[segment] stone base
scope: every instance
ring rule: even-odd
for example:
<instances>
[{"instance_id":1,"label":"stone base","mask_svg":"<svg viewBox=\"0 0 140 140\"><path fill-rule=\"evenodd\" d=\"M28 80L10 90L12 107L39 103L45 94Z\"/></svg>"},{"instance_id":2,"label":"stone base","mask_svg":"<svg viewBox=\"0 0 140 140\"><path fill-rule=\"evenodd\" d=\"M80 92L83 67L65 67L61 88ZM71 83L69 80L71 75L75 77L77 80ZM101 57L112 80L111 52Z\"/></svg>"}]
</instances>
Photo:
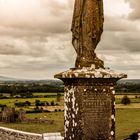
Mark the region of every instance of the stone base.
<instances>
[{"instance_id":1,"label":"stone base","mask_svg":"<svg viewBox=\"0 0 140 140\"><path fill-rule=\"evenodd\" d=\"M55 78L58 78L64 81L65 87L64 100L64 104L65 110L64 108L65 126L65 140L115 140L115 96L114 98L116 81L122 78L126 77L126 75L124 74L117 74L112 71L103 69L85 68L81 69L72 69L68 71L55 75Z\"/></svg>"}]
</instances>

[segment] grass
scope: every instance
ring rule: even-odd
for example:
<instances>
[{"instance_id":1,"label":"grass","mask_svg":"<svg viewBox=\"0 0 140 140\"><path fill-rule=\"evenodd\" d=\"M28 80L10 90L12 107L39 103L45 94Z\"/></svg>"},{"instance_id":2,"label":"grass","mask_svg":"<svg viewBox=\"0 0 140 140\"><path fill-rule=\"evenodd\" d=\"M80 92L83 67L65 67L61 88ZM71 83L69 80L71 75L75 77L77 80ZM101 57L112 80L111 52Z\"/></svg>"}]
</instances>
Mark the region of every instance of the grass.
<instances>
[{"instance_id":1,"label":"grass","mask_svg":"<svg viewBox=\"0 0 140 140\"><path fill-rule=\"evenodd\" d=\"M5 99L0 99L0 104L5 105L12 107L15 107L14 103L19 102L23 102L28 101L32 103L32 104L36 102L34 101L37 100L49 102L53 101L57 102L57 93L33 93L34 96L38 96L40 97L28 98L19 98ZM61 93L62 97L61 95L61 100L63 97L63 93ZM47 95L47 97L45 97L43 96ZM62 104L60 103L62 106L63 104L62 102Z\"/></svg>"},{"instance_id":2,"label":"grass","mask_svg":"<svg viewBox=\"0 0 140 140\"><path fill-rule=\"evenodd\" d=\"M140 97L140 93L139 95L130 94L132 95L126 95L130 98L135 98L137 97L135 96ZM118 99L122 99L125 95L126 94L121 95L117 95L116 93L115 97Z\"/></svg>"},{"instance_id":3,"label":"grass","mask_svg":"<svg viewBox=\"0 0 140 140\"><path fill-rule=\"evenodd\" d=\"M116 109L116 140L123 140L123 139L128 137L128 136L136 131L140 130L140 109Z\"/></svg>"},{"instance_id":4,"label":"grass","mask_svg":"<svg viewBox=\"0 0 140 140\"><path fill-rule=\"evenodd\" d=\"M21 98L13 99L15 98L11 99L0 99L0 104L6 104L8 106L14 107L14 103L17 102L23 102L28 101L32 103L36 102L35 101L35 100L46 101L51 102L52 100L56 101L56 96L52 97L51 96L52 95L57 95L57 93L34 93L34 95L41 95L39 96L43 95L41 96L46 95L51 95L49 96L51 97L43 98L45 97L33 98ZM135 98L135 95L128 95L128 96L130 99L132 103L140 103L140 98ZM120 104L121 102L121 98L122 100L123 95L116 95L116 104ZM63 97L64 96L60 97L63 98Z\"/></svg>"},{"instance_id":5,"label":"grass","mask_svg":"<svg viewBox=\"0 0 140 140\"><path fill-rule=\"evenodd\" d=\"M47 124L33 124L35 123L25 124L16 123L10 124L0 124L0 126L9 127L9 128L18 129L24 131L32 132L37 133L57 132L59 132L63 133L64 129L63 131L63 112L54 112L52 113L45 113L31 114L27 114L27 117L32 118L38 117L43 117L43 116L51 120L54 120L54 124L51 125ZM116 140L122 140L127 137L134 132L140 130L140 109L116 109Z\"/></svg>"},{"instance_id":6,"label":"grass","mask_svg":"<svg viewBox=\"0 0 140 140\"><path fill-rule=\"evenodd\" d=\"M140 103L132 103L128 105L118 104L117 103L115 107L118 109L118 108L121 109L140 109Z\"/></svg>"},{"instance_id":7,"label":"grass","mask_svg":"<svg viewBox=\"0 0 140 140\"><path fill-rule=\"evenodd\" d=\"M132 96L130 95L139 96L140 94L140 92L116 92L116 95L120 95L121 96L125 95L129 95Z\"/></svg>"},{"instance_id":8,"label":"grass","mask_svg":"<svg viewBox=\"0 0 140 140\"><path fill-rule=\"evenodd\" d=\"M128 95L129 99L130 97L131 103L140 103L140 98L135 98L135 96L133 95ZM116 104L120 104L122 99L124 95L117 95L116 94L115 99Z\"/></svg>"},{"instance_id":9,"label":"grass","mask_svg":"<svg viewBox=\"0 0 140 140\"><path fill-rule=\"evenodd\" d=\"M58 94L56 93L47 93L43 92L45 93L41 92L43 93L34 93L32 94L36 96L36 95L38 96L43 95L41 96L47 95L52 96L56 96ZM65 93L60 93L62 95Z\"/></svg>"},{"instance_id":10,"label":"grass","mask_svg":"<svg viewBox=\"0 0 140 140\"><path fill-rule=\"evenodd\" d=\"M50 120L54 120L54 124L37 123L21 123L23 124L19 123L1 123L0 126L6 127L19 130L30 132L36 133L40 133L40 134L48 132L59 132L63 133L64 129L63 130L64 125L63 112L56 112L52 113L41 113L31 114L27 114L27 117L30 118L35 118L35 117L39 118L43 116L46 116L46 119Z\"/></svg>"},{"instance_id":11,"label":"grass","mask_svg":"<svg viewBox=\"0 0 140 140\"><path fill-rule=\"evenodd\" d=\"M136 103L135 104L130 104L129 106L125 106L125 107L129 107L132 109L125 108L123 107L123 109L116 109L116 140L122 140L127 137L134 132L140 130L140 109L135 109L134 106L137 103L140 103L140 98L135 98L135 96L133 95L129 95L129 99L130 98L132 103ZM30 124L22 123L24 124L18 123L7 124L1 123L0 126L2 126L7 127L24 131L36 133L58 132L64 133L64 131L63 126L64 128L63 112L53 112L51 113L43 113L31 114L27 114L27 117L30 118L35 118L35 117L39 118L44 116L45 118L45 115L48 120L54 120L54 124L47 124L41 123L43 124L37 123L28 123ZM56 101L56 97L52 97L50 98L28 98L10 99L2 99L0 100L0 104L5 104L9 106L14 106L14 103L17 102L23 102L28 101L34 104L35 100L46 101L51 102L52 100ZM123 106L119 104L120 103L123 96L124 95L116 95L116 100L117 106ZM44 93L42 93L42 95L47 95ZM54 94L55 93L51 94L54 95ZM139 106L139 105L140 104L136 105ZM38 95L40 95L39 93Z\"/></svg>"},{"instance_id":12,"label":"grass","mask_svg":"<svg viewBox=\"0 0 140 140\"><path fill-rule=\"evenodd\" d=\"M55 97L53 98L46 98L42 97L44 98L23 98L13 99L15 98L11 99L0 99L0 104L4 104L2 105L6 104L8 106L14 107L14 103L17 102L23 102L28 101L32 103L36 102L35 101L35 100L46 101L51 102L53 99L55 102L56 98Z\"/></svg>"}]
</instances>

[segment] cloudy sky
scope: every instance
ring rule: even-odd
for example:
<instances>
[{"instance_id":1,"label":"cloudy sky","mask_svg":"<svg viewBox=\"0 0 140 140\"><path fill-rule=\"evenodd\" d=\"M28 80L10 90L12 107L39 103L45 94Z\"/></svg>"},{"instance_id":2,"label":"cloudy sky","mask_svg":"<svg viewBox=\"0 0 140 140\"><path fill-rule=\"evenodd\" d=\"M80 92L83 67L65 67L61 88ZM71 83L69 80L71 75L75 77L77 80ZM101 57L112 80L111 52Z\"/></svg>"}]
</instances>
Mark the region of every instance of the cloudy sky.
<instances>
[{"instance_id":1,"label":"cloudy sky","mask_svg":"<svg viewBox=\"0 0 140 140\"><path fill-rule=\"evenodd\" d=\"M53 75L60 72L68 69L74 66L76 55L74 50L71 44L71 33L70 31L71 25L74 0L0 0L0 68L0 76L17 77L15 78L42 79L53 78ZM96 51L99 57L104 60L106 67L110 67L111 69L126 73L128 74L128 78L140 78L140 10L140 4L139 0L104 0L105 21L104 26L104 32L102 36L102 40L99 44Z\"/></svg>"}]
</instances>

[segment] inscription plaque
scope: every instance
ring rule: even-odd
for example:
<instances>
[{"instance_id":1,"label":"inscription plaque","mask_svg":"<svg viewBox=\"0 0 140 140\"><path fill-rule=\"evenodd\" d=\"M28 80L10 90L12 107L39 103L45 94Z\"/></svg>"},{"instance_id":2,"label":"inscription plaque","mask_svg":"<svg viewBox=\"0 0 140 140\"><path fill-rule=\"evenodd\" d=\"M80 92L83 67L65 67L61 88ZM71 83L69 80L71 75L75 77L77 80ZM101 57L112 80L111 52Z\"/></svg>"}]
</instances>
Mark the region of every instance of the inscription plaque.
<instances>
[{"instance_id":1,"label":"inscription plaque","mask_svg":"<svg viewBox=\"0 0 140 140\"><path fill-rule=\"evenodd\" d=\"M109 132L111 128L110 128L109 124L111 124L111 120L109 119L112 113L111 111L112 109L112 97L105 96L105 94L97 93L92 92L91 94L90 92L90 96L87 96L85 97L83 93L83 98L87 98L85 99L87 100L83 100L82 104L83 112L83 117L84 125L87 127L84 127L84 132L86 139L93 139L94 137L98 137L103 135L100 133L104 132L104 137L103 139L107 139ZM104 128L104 131L103 130Z\"/></svg>"}]
</instances>

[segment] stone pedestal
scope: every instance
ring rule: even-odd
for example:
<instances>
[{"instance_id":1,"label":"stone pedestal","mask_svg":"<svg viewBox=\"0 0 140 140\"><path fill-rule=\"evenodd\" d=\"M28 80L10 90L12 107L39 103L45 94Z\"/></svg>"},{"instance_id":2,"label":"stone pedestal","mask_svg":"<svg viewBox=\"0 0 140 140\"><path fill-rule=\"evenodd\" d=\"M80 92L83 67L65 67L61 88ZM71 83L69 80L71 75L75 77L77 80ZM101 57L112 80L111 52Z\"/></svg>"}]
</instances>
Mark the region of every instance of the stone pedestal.
<instances>
[{"instance_id":1,"label":"stone pedestal","mask_svg":"<svg viewBox=\"0 0 140 140\"><path fill-rule=\"evenodd\" d=\"M115 89L114 88L116 84L116 81L122 78L124 78L127 76L124 74L118 74L113 72L113 71L102 69L86 68L82 68L84 69L71 69L68 71L55 75L55 78L58 78L64 81L65 86L64 101L64 108L65 106L64 112L64 116L65 120L64 124L65 130L65 140L115 140L115 96L114 98L115 93Z\"/></svg>"}]
</instances>

